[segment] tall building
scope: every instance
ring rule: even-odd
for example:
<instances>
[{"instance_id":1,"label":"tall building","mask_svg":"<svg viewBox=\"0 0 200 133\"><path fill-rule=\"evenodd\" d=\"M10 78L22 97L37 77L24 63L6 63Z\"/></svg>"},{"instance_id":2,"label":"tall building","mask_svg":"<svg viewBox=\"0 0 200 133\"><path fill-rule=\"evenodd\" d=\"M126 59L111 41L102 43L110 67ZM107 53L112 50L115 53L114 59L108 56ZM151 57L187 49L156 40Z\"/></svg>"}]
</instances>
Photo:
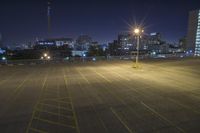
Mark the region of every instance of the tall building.
<instances>
[{"instance_id":1,"label":"tall building","mask_svg":"<svg viewBox=\"0 0 200 133\"><path fill-rule=\"evenodd\" d=\"M86 35L81 35L81 37L80 35L76 41L76 49L79 50L88 50L90 46L92 43L92 38L90 36Z\"/></svg>"},{"instance_id":2,"label":"tall building","mask_svg":"<svg viewBox=\"0 0 200 133\"><path fill-rule=\"evenodd\" d=\"M127 49L133 49L133 36L131 34L125 33L121 33L123 34L119 34L118 37L118 41L121 47L121 48L127 50L125 49L129 50Z\"/></svg>"},{"instance_id":3,"label":"tall building","mask_svg":"<svg viewBox=\"0 0 200 133\"><path fill-rule=\"evenodd\" d=\"M200 10L193 10L195 11L190 11L189 14L188 30L187 37L187 44L186 49L191 52L193 52L195 56L200 56Z\"/></svg>"}]
</instances>

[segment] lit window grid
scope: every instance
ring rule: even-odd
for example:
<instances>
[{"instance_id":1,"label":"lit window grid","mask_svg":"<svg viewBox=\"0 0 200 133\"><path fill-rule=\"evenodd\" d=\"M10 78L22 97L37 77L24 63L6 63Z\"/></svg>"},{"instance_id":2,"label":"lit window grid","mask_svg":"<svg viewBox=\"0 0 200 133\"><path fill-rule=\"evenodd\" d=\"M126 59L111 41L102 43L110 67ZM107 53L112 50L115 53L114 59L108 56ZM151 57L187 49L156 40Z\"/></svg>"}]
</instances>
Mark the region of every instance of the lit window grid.
<instances>
[{"instance_id":1,"label":"lit window grid","mask_svg":"<svg viewBox=\"0 0 200 133\"><path fill-rule=\"evenodd\" d=\"M195 54L196 56L200 56L200 11L199 9L198 18L198 23L196 36L195 49Z\"/></svg>"}]
</instances>

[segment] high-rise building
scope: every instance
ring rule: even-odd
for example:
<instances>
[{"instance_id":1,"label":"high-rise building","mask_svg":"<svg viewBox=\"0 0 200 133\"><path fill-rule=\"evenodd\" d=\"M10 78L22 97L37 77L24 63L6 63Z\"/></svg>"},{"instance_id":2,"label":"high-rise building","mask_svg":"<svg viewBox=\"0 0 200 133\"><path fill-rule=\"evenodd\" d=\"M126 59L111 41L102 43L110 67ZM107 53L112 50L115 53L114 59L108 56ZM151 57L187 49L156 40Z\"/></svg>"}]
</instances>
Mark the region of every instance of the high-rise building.
<instances>
[{"instance_id":1,"label":"high-rise building","mask_svg":"<svg viewBox=\"0 0 200 133\"><path fill-rule=\"evenodd\" d=\"M76 49L79 50L88 50L90 46L92 43L92 38L90 36L86 35L81 35L81 37L80 35L76 41Z\"/></svg>"},{"instance_id":2,"label":"high-rise building","mask_svg":"<svg viewBox=\"0 0 200 133\"><path fill-rule=\"evenodd\" d=\"M123 34L119 34L118 37L118 41L122 49L133 49L133 36L131 34L127 33L121 33Z\"/></svg>"},{"instance_id":3,"label":"high-rise building","mask_svg":"<svg viewBox=\"0 0 200 133\"><path fill-rule=\"evenodd\" d=\"M195 11L190 11L189 16L188 30L187 37L187 45L186 47L188 51L193 52L195 56L200 56L200 10L193 10Z\"/></svg>"}]
</instances>

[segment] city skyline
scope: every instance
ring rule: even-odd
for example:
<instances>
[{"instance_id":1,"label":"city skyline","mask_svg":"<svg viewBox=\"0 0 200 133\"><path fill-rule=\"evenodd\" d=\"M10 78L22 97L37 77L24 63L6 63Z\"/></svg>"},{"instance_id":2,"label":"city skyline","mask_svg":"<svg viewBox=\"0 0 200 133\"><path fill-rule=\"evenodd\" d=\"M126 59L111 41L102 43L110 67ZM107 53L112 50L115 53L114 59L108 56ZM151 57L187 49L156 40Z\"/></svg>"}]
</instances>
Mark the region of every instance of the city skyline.
<instances>
[{"instance_id":1,"label":"city skyline","mask_svg":"<svg viewBox=\"0 0 200 133\"><path fill-rule=\"evenodd\" d=\"M148 33L153 32L158 32L162 33L164 39L170 42L178 41L178 39L186 35L187 29L188 19L188 15L190 10L194 10L200 7L200 2L197 1L189 2L177 0L173 1L171 0L163 2L159 0L155 0L129 1L131 0L121 1L122 0L116 1L110 0L109 2L103 1L97 1L85 0L84 2L79 0L73 1L69 1L60 0L56 1L53 1L51 6L52 10L51 19L52 17L52 37L70 37L77 38L77 36L84 34L88 34L93 38L101 43L105 43L110 42L115 39L119 33L129 31L129 24L134 24L135 21L140 22L144 19L144 24L146 28L144 31ZM0 22L0 33L2 33L4 43L6 44L23 42L32 41L36 38L47 38L48 25L47 22L47 0L43 1L26 1L22 0L18 2L14 2L11 0L6 1L2 0L0 7L0 15L2 19Z\"/></svg>"}]
</instances>

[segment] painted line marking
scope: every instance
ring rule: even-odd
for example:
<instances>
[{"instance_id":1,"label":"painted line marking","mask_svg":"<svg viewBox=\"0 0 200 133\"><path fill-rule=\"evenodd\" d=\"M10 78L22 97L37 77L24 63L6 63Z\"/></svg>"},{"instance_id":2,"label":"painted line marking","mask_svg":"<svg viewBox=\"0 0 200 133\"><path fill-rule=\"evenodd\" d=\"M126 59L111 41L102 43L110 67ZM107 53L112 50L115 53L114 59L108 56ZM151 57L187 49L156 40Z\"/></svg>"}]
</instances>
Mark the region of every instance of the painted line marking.
<instances>
[{"instance_id":1,"label":"painted line marking","mask_svg":"<svg viewBox=\"0 0 200 133\"><path fill-rule=\"evenodd\" d=\"M37 108L36 110L35 108L35 111L47 113L52 115L65 117L66 118L72 119L72 116L68 116L61 114L53 112L45 111L47 110L42 110Z\"/></svg>"},{"instance_id":2,"label":"painted line marking","mask_svg":"<svg viewBox=\"0 0 200 133\"><path fill-rule=\"evenodd\" d=\"M38 104L39 100L38 101L35 105L33 109L33 110L30 121L29 120L28 126L26 130L26 133L28 133L31 127L33 121L34 115L35 117L35 113L36 111L35 110ZM43 90L44 92L45 85L47 81L47 75L45 75L42 85L41 90L42 91L39 97L40 100L42 96L42 94Z\"/></svg>"},{"instance_id":3,"label":"painted line marking","mask_svg":"<svg viewBox=\"0 0 200 133\"><path fill-rule=\"evenodd\" d=\"M121 78L125 80L129 81L131 80L127 78L122 76L118 73L113 71L112 73L114 73L120 77Z\"/></svg>"},{"instance_id":4,"label":"painted line marking","mask_svg":"<svg viewBox=\"0 0 200 133\"><path fill-rule=\"evenodd\" d=\"M68 88L68 82L66 81L68 81L66 76L65 73L64 69L63 68L63 73L64 75L63 76L64 80L65 88L68 89L69 94L71 101L72 111L75 123L75 126L77 133L80 133L79 124L78 126L78 121L75 110L72 100L72 95Z\"/></svg>"},{"instance_id":5,"label":"painted line marking","mask_svg":"<svg viewBox=\"0 0 200 133\"><path fill-rule=\"evenodd\" d=\"M77 68L78 73L79 73L84 80L89 84L90 84L89 80L83 75L81 71Z\"/></svg>"},{"instance_id":6,"label":"painted line marking","mask_svg":"<svg viewBox=\"0 0 200 133\"><path fill-rule=\"evenodd\" d=\"M121 118L113 108L111 107L110 109L111 111L117 118L121 123L128 131L130 133L134 133L127 125Z\"/></svg>"},{"instance_id":7,"label":"painted line marking","mask_svg":"<svg viewBox=\"0 0 200 133\"><path fill-rule=\"evenodd\" d=\"M165 121L169 124L171 125L180 131L184 133L186 133L183 129L177 126L172 122L162 115L147 105L145 103L141 102L142 105L144 106L153 113L157 115L159 117Z\"/></svg>"},{"instance_id":8,"label":"painted line marking","mask_svg":"<svg viewBox=\"0 0 200 133\"><path fill-rule=\"evenodd\" d=\"M57 105L52 105L43 103L39 103L38 106L41 105L42 105L55 108L59 108L59 107L55 106ZM64 107L60 107L61 110L62 109L68 111L72 111L72 109L69 109Z\"/></svg>"},{"instance_id":9,"label":"painted line marking","mask_svg":"<svg viewBox=\"0 0 200 133\"><path fill-rule=\"evenodd\" d=\"M70 100L70 97L63 97L61 98L52 98L54 99L50 98L45 98L39 101L53 100L57 100L55 101L60 100L58 101L66 99ZM64 102L64 101L63 100L63 102Z\"/></svg>"},{"instance_id":10,"label":"painted line marking","mask_svg":"<svg viewBox=\"0 0 200 133\"><path fill-rule=\"evenodd\" d=\"M53 125L64 126L62 127L72 128L76 128L74 126L65 124L52 121L45 119L44 119L37 117L32 118L36 120L37 120L48 123Z\"/></svg>"},{"instance_id":11,"label":"painted line marking","mask_svg":"<svg viewBox=\"0 0 200 133\"><path fill-rule=\"evenodd\" d=\"M103 75L100 73L99 73L95 70L93 70L94 72L105 80L110 83L112 83L112 81L108 79Z\"/></svg>"},{"instance_id":12,"label":"painted line marking","mask_svg":"<svg viewBox=\"0 0 200 133\"><path fill-rule=\"evenodd\" d=\"M170 101L182 107L192 111L192 112L200 114L200 111L198 111L194 109L189 106L183 104L171 98L168 98Z\"/></svg>"},{"instance_id":13,"label":"painted line marking","mask_svg":"<svg viewBox=\"0 0 200 133\"><path fill-rule=\"evenodd\" d=\"M48 133L48 132L37 129L33 128L31 128L29 129L35 132L42 133Z\"/></svg>"},{"instance_id":14,"label":"painted line marking","mask_svg":"<svg viewBox=\"0 0 200 133\"><path fill-rule=\"evenodd\" d=\"M54 99L45 99L40 101L42 102L47 101L52 102L50 101L54 101L58 103L71 104L71 102L67 101L61 101L56 99L58 98Z\"/></svg>"},{"instance_id":15,"label":"painted line marking","mask_svg":"<svg viewBox=\"0 0 200 133\"><path fill-rule=\"evenodd\" d=\"M107 133L108 131L108 130L104 123L99 114L96 110L93 104L92 103L91 101L90 103L89 103L92 108L96 114L96 115L98 119L99 120L106 131ZM80 87L81 90L85 92L82 87L80 82L78 80L78 83ZM88 99L89 99L89 98L88 97Z\"/></svg>"}]
</instances>

